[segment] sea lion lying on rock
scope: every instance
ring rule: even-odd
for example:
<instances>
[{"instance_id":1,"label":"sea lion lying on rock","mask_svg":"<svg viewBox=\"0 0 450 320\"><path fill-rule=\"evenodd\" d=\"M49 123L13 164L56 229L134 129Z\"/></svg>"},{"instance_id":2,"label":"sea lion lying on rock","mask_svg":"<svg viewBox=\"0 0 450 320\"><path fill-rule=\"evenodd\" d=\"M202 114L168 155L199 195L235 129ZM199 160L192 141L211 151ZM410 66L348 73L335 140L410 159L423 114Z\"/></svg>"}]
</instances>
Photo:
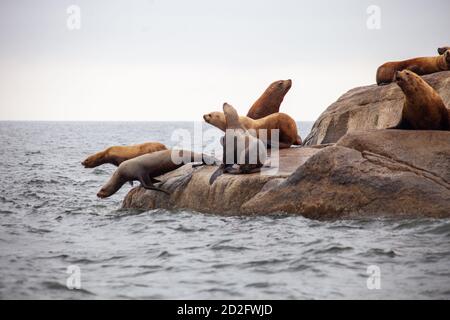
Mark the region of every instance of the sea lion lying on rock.
<instances>
[{"instance_id":1,"label":"sea lion lying on rock","mask_svg":"<svg viewBox=\"0 0 450 320\"><path fill-rule=\"evenodd\" d=\"M101 165L108 163L113 165L118 166L125 161L142 155L164 150L167 150L166 146L160 143L156 142L149 142L145 143L127 146L113 146L106 149L102 151L90 156L83 161L82 164L85 168L94 168Z\"/></svg>"},{"instance_id":2,"label":"sea lion lying on rock","mask_svg":"<svg viewBox=\"0 0 450 320\"><path fill-rule=\"evenodd\" d=\"M403 61L392 62L388 62L380 66L377 71L376 80L378 85L388 84L394 81L394 78L397 71L408 70L412 71L419 75L425 75L434 73L442 71L446 71L450 70L450 51L448 50L442 54L438 56L432 57L424 57L411 59Z\"/></svg>"},{"instance_id":3,"label":"sea lion lying on rock","mask_svg":"<svg viewBox=\"0 0 450 320\"><path fill-rule=\"evenodd\" d=\"M226 128L225 135L222 139L221 142L223 146L223 162L219 168L214 172L210 178L210 184L213 184L216 179L221 175L225 173L236 174L247 174L257 172L259 172L263 166L267 158L267 151L263 142L249 133L241 123L237 112L230 104L224 103L223 108L226 121ZM235 163L238 167L234 168Z\"/></svg>"},{"instance_id":4,"label":"sea lion lying on rock","mask_svg":"<svg viewBox=\"0 0 450 320\"><path fill-rule=\"evenodd\" d=\"M274 113L278 113L281 104L285 96L290 89L292 85L292 80L281 80L273 82L265 91L259 99L253 104L248 113L247 117L254 119L258 119L263 118L269 115Z\"/></svg>"},{"instance_id":5,"label":"sea lion lying on rock","mask_svg":"<svg viewBox=\"0 0 450 320\"><path fill-rule=\"evenodd\" d=\"M259 139L266 144L271 142L272 135L271 134L272 130L279 130L279 135L278 148L288 148L292 145L301 145L302 141L298 133L296 122L289 115L282 113L275 113L260 119L254 120L245 116L240 116L239 121L246 130L254 129L250 131L250 133L254 132ZM226 130L226 120L224 112L212 112L203 116L204 120L208 123L224 131ZM262 138L263 135L265 139Z\"/></svg>"},{"instance_id":6,"label":"sea lion lying on rock","mask_svg":"<svg viewBox=\"0 0 450 320\"><path fill-rule=\"evenodd\" d=\"M395 78L396 82L402 90L405 95L405 102L402 111L402 116L397 126L389 129L430 130L450 130L450 113L439 94L426 82L414 72L407 70L396 73Z\"/></svg>"},{"instance_id":7,"label":"sea lion lying on rock","mask_svg":"<svg viewBox=\"0 0 450 320\"><path fill-rule=\"evenodd\" d=\"M169 192L155 186L153 183L162 182L154 178L179 168L187 163L194 162L202 162L203 164L214 165L215 159L206 155L184 150L164 150L148 154L146 154L121 163L110 179L101 189L96 195L100 198L105 198L110 196L117 192L126 182L139 181L145 189L161 191L169 195Z\"/></svg>"}]
</instances>

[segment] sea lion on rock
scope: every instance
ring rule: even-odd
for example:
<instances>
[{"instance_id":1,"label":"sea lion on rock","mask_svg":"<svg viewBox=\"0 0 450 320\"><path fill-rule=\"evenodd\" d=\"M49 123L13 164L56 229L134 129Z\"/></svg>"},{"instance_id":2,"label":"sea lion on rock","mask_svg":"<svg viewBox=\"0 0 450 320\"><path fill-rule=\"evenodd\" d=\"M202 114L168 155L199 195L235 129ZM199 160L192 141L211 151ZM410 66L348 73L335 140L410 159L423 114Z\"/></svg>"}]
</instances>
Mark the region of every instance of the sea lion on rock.
<instances>
[{"instance_id":1,"label":"sea lion on rock","mask_svg":"<svg viewBox=\"0 0 450 320\"><path fill-rule=\"evenodd\" d=\"M292 85L292 80L288 79L289 80L281 80L273 82L265 91L259 99L253 104L248 113L247 117L254 119L258 119L263 118L269 115L274 113L278 113L281 104L285 96L290 89Z\"/></svg>"},{"instance_id":2,"label":"sea lion on rock","mask_svg":"<svg viewBox=\"0 0 450 320\"><path fill-rule=\"evenodd\" d=\"M160 143L156 142L149 142L145 143L127 146L113 146L106 149L102 151L90 156L83 161L82 164L85 168L94 168L101 165L108 163L113 165L118 166L125 161L142 155L164 150L167 150L166 146Z\"/></svg>"},{"instance_id":3,"label":"sea lion on rock","mask_svg":"<svg viewBox=\"0 0 450 320\"><path fill-rule=\"evenodd\" d=\"M380 66L377 71L376 79L378 85L388 84L394 81L394 77L397 71L408 70L412 71L419 75L425 75L434 73L442 71L446 71L450 70L450 51L448 50L441 55L433 57L424 57L411 59L403 61L392 62L388 62Z\"/></svg>"},{"instance_id":4,"label":"sea lion on rock","mask_svg":"<svg viewBox=\"0 0 450 320\"><path fill-rule=\"evenodd\" d=\"M402 116L397 126L390 129L422 130L450 130L450 112L446 107L442 99L436 91L426 82L419 76L413 72L408 70L404 70L396 73L395 78L396 82L402 90L405 95L405 102L402 111Z\"/></svg>"},{"instance_id":5,"label":"sea lion on rock","mask_svg":"<svg viewBox=\"0 0 450 320\"><path fill-rule=\"evenodd\" d=\"M226 121L226 128L225 135L221 141L223 148L223 162L219 168L214 172L210 178L210 184L213 184L216 179L221 175L225 173L236 174L248 174L258 172L264 164L267 158L267 151L263 142L249 133L239 120L239 116L236 110L231 105L224 103L223 108ZM238 167L234 169L234 165L238 165Z\"/></svg>"},{"instance_id":6,"label":"sea lion on rock","mask_svg":"<svg viewBox=\"0 0 450 320\"><path fill-rule=\"evenodd\" d=\"M301 145L302 141L298 133L296 122L289 115L282 113L275 113L260 119L254 120L245 116L240 116L239 121L247 130L254 129L257 138L261 139L261 135L265 135L267 140L262 139L263 142L271 142L271 131L278 129L279 131L279 148L288 148L292 145ZM204 120L208 123L224 131L226 130L226 123L225 114L222 112L212 112L203 116ZM266 129L266 132L260 134L260 130Z\"/></svg>"},{"instance_id":7,"label":"sea lion on rock","mask_svg":"<svg viewBox=\"0 0 450 320\"><path fill-rule=\"evenodd\" d=\"M126 161L119 165L118 169L113 174L109 181L105 184L97 194L98 198L105 198L110 196L117 192L126 182L139 181L145 189L160 191L169 194L166 190L154 186L154 183L161 182L154 178L169 172L173 171L187 163L192 162L201 162L204 164L215 164L215 159L206 155L195 153L190 151L180 150L165 150L143 155Z\"/></svg>"},{"instance_id":8,"label":"sea lion on rock","mask_svg":"<svg viewBox=\"0 0 450 320\"><path fill-rule=\"evenodd\" d=\"M439 55L443 55L447 50L450 50L450 47L440 47L442 48L438 48L438 51Z\"/></svg>"}]
</instances>

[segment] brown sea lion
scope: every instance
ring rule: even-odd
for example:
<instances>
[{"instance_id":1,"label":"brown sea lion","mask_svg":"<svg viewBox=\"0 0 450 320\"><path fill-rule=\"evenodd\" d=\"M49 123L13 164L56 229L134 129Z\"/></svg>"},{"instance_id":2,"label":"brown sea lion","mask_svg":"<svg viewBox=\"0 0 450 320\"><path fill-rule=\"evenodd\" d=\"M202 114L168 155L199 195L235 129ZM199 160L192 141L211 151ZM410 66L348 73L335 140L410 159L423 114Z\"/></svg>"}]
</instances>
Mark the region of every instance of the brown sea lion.
<instances>
[{"instance_id":1,"label":"brown sea lion","mask_svg":"<svg viewBox=\"0 0 450 320\"><path fill-rule=\"evenodd\" d=\"M155 186L154 183L161 182L155 178L178 168L189 162L201 162L205 164L215 164L215 159L206 155L184 150L165 150L143 155L123 162L119 166L110 179L101 189L96 195L100 198L105 198L110 196L117 192L126 182L139 181L145 189L161 191L169 195L169 192Z\"/></svg>"},{"instance_id":2,"label":"brown sea lion","mask_svg":"<svg viewBox=\"0 0 450 320\"><path fill-rule=\"evenodd\" d=\"M442 71L446 71L450 70L450 51L447 50L444 54L438 56L432 57L424 57L394 62L388 62L380 66L377 71L376 79L378 85L388 84L394 81L394 77L397 71L408 70L412 71L419 75L425 75L434 73Z\"/></svg>"},{"instance_id":3,"label":"brown sea lion","mask_svg":"<svg viewBox=\"0 0 450 320\"><path fill-rule=\"evenodd\" d=\"M301 145L302 141L298 133L296 122L289 115L282 113L275 113L260 119L254 120L245 116L240 116L239 121L247 130L254 129L256 133L256 138L262 139L261 136L265 135L268 143L271 141L271 131L277 129L279 130L279 148L288 148L292 145ZM212 112L203 116L204 120L208 123L224 131L226 130L226 120L223 112ZM261 129L268 130L264 133L260 134ZM262 142L266 142L263 138Z\"/></svg>"},{"instance_id":4,"label":"brown sea lion","mask_svg":"<svg viewBox=\"0 0 450 320\"><path fill-rule=\"evenodd\" d=\"M103 164L109 163L118 166L123 162L130 159L146 154L151 153L158 151L167 150L166 146L160 143L156 142L150 142L146 143L128 146L113 146L106 149L102 151L90 156L83 161L82 164L85 168L94 168Z\"/></svg>"},{"instance_id":5,"label":"brown sea lion","mask_svg":"<svg viewBox=\"0 0 450 320\"><path fill-rule=\"evenodd\" d=\"M443 55L447 50L450 50L450 47L442 47L438 48L438 51L439 55Z\"/></svg>"},{"instance_id":6,"label":"brown sea lion","mask_svg":"<svg viewBox=\"0 0 450 320\"><path fill-rule=\"evenodd\" d=\"M401 119L397 126L390 129L423 130L450 130L450 112L446 107L443 101L437 92L426 82L419 76L413 72L408 70L404 70L396 73L395 78L396 82L402 90L405 95L405 102L402 111Z\"/></svg>"},{"instance_id":7,"label":"brown sea lion","mask_svg":"<svg viewBox=\"0 0 450 320\"><path fill-rule=\"evenodd\" d=\"M292 85L292 80L281 80L273 82L265 91L259 99L253 104L248 113L247 117L254 119L258 119L263 118L271 114L279 112L280 106L285 96L290 89Z\"/></svg>"},{"instance_id":8,"label":"brown sea lion","mask_svg":"<svg viewBox=\"0 0 450 320\"><path fill-rule=\"evenodd\" d=\"M216 179L221 175L225 173L236 174L247 174L259 172L267 159L267 151L263 142L249 133L239 120L239 116L236 110L231 105L224 103L223 108L226 121L226 125L225 136L223 137L221 142L223 147L223 160L221 166L214 172L210 178L210 184L213 184ZM237 168L233 167L238 164Z\"/></svg>"}]
</instances>

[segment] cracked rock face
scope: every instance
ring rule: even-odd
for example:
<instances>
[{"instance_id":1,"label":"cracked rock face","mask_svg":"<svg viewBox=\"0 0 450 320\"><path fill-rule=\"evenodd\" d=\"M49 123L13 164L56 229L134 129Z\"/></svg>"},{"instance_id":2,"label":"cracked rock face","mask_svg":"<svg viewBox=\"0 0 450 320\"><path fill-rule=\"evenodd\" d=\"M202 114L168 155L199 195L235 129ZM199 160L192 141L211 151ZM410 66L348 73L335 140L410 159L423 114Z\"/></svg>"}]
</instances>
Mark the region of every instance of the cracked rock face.
<instances>
[{"instance_id":1,"label":"cracked rock face","mask_svg":"<svg viewBox=\"0 0 450 320\"><path fill-rule=\"evenodd\" d=\"M171 196L138 188L132 189L124 201L124 207L146 209L162 208L173 209L185 208L207 213L254 215L284 212L322 220L328 219L378 217L382 216L399 217L450 217L450 132L429 131L376 130L371 132L348 134L334 145L320 149L306 148L286 149L282 155L283 163L289 163L276 176L262 176L258 174L244 175L226 175L219 178L213 186L209 186L208 181L215 167L207 167L193 169L188 165L162 177L164 188L173 192Z\"/></svg>"},{"instance_id":2,"label":"cracked rock face","mask_svg":"<svg viewBox=\"0 0 450 320\"><path fill-rule=\"evenodd\" d=\"M315 123L311 133L305 141L310 147L285 149L280 151L280 170L274 175L222 175L211 187L208 182L216 167L205 167L193 169L189 164L158 179L163 181L161 187L172 192L170 196L138 187L131 190L122 204L126 208L151 209L159 208L174 209L188 209L206 213L224 214L256 215L283 212L302 215L309 218L320 219L358 218L387 216L394 217L450 217L450 132L430 131L382 130L398 123L405 98L399 87L395 83L380 87L376 85L352 89L326 110ZM425 80L438 91L448 108L450 104L450 71L424 76Z\"/></svg>"},{"instance_id":3,"label":"cracked rock face","mask_svg":"<svg viewBox=\"0 0 450 320\"><path fill-rule=\"evenodd\" d=\"M298 213L310 218L319 219L356 218L375 216L408 217L450 217L450 132L430 131L379 130L371 132L356 134L348 134L335 145L324 149L312 157L286 180L275 188L259 193L242 207L242 211L248 213L264 210L263 211Z\"/></svg>"},{"instance_id":4,"label":"cracked rock face","mask_svg":"<svg viewBox=\"0 0 450 320\"><path fill-rule=\"evenodd\" d=\"M397 84L393 83L385 86L380 86L374 85L352 89L341 97L334 103L318 118L304 143L309 146L319 144L335 143L347 133L377 129L383 129L391 127L397 124L400 118L404 100L404 96ZM425 76L422 78L426 81L439 93L447 107L450 108L450 71L446 71Z\"/></svg>"}]
</instances>

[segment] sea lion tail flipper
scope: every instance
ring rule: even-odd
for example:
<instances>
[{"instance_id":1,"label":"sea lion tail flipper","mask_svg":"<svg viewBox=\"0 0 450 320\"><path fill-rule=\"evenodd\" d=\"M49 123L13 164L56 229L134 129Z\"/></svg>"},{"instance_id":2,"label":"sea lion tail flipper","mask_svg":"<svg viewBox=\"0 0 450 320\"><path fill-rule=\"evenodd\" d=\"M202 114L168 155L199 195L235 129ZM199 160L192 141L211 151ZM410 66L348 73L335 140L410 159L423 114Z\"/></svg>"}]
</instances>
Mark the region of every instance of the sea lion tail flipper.
<instances>
[{"instance_id":1,"label":"sea lion tail flipper","mask_svg":"<svg viewBox=\"0 0 450 320\"><path fill-rule=\"evenodd\" d=\"M417 74L421 74L421 69L420 67L416 65L413 65L407 68L407 69Z\"/></svg>"},{"instance_id":2,"label":"sea lion tail flipper","mask_svg":"<svg viewBox=\"0 0 450 320\"><path fill-rule=\"evenodd\" d=\"M167 191L163 189L157 187L153 185L152 180L151 182L152 178L150 177L144 177L139 180L142 186L143 187L148 190L151 190L160 191L169 195L171 194Z\"/></svg>"},{"instance_id":3,"label":"sea lion tail flipper","mask_svg":"<svg viewBox=\"0 0 450 320\"><path fill-rule=\"evenodd\" d=\"M154 183L161 183L162 181L158 179L151 177L150 178L153 184Z\"/></svg>"}]
</instances>

